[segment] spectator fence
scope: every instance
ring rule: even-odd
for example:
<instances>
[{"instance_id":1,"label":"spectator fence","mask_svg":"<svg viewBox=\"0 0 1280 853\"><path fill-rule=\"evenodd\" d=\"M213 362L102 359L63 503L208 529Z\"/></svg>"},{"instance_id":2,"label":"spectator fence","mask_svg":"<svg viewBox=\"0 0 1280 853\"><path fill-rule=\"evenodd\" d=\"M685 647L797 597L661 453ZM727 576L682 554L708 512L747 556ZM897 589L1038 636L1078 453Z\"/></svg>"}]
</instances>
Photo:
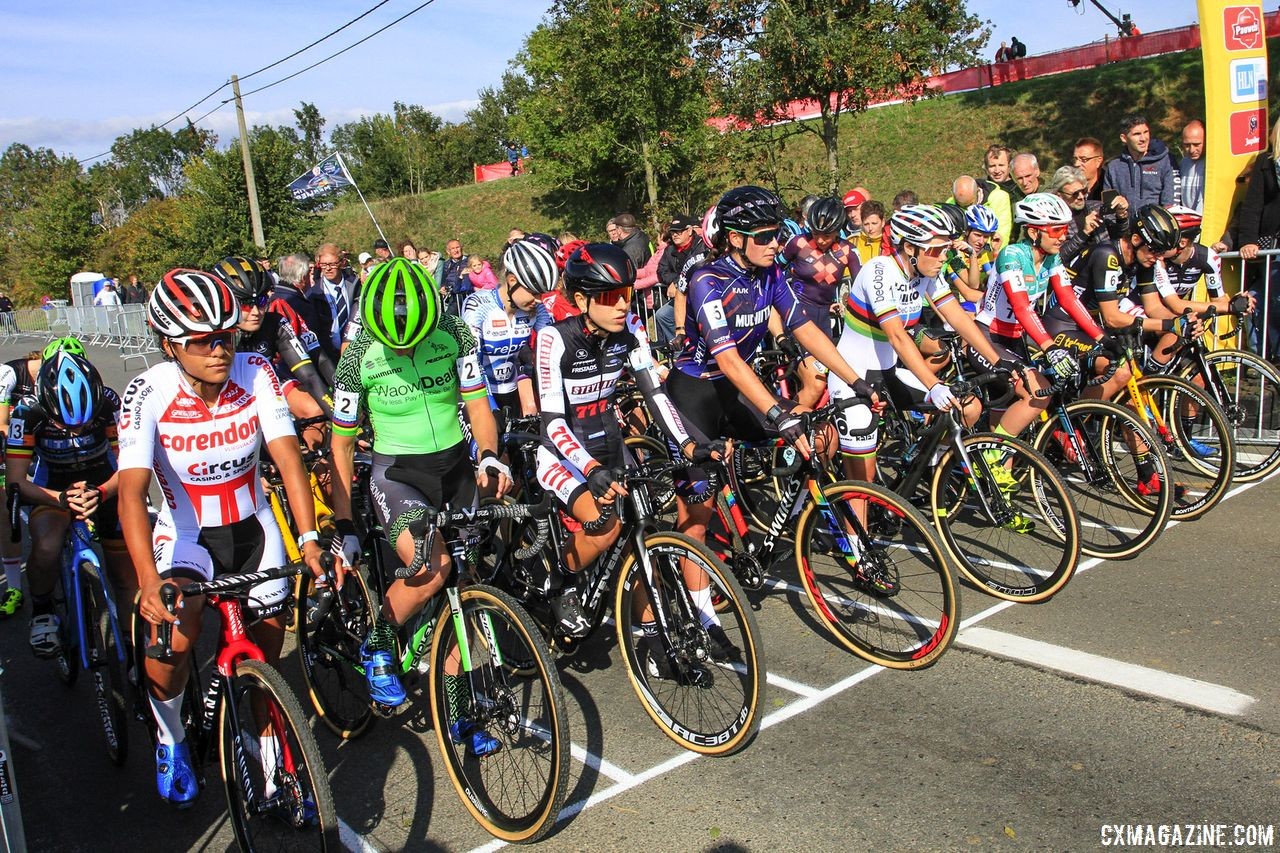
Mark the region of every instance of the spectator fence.
<instances>
[{"instance_id":1,"label":"spectator fence","mask_svg":"<svg viewBox=\"0 0 1280 853\"><path fill-rule=\"evenodd\" d=\"M147 326L145 304L128 304L112 307L74 306L54 303L49 309L22 309L0 315L0 345L30 340L31 349L36 349L51 338L63 335L74 335L87 345L118 348L124 363L140 358L145 366L149 366L149 358L160 355L155 338Z\"/></svg>"}]
</instances>

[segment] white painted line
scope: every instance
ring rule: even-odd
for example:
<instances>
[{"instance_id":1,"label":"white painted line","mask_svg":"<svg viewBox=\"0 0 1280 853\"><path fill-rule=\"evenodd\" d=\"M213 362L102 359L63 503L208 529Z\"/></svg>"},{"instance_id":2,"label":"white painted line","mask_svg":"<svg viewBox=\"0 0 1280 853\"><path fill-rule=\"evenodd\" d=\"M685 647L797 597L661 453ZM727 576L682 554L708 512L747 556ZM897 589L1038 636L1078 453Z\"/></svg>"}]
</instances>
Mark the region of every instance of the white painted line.
<instances>
[{"instance_id":1,"label":"white painted line","mask_svg":"<svg viewBox=\"0 0 1280 853\"><path fill-rule=\"evenodd\" d=\"M339 839L344 848L355 853L379 853L378 849L371 844L342 819L338 817Z\"/></svg>"},{"instance_id":2,"label":"white painted line","mask_svg":"<svg viewBox=\"0 0 1280 853\"><path fill-rule=\"evenodd\" d=\"M1028 663L1034 666L1072 675L1090 681L1118 687L1124 690L1167 700L1177 704L1230 716L1240 716L1256 702L1254 698L1227 687L1068 648L985 628L976 627L960 632L955 640L957 644L1003 658Z\"/></svg>"},{"instance_id":3,"label":"white painted line","mask_svg":"<svg viewBox=\"0 0 1280 853\"><path fill-rule=\"evenodd\" d=\"M626 771L587 750L576 743L571 743L571 755L584 765L617 782L627 783L634 778L633 774Z\"/></svg>"},{"instance_id":4,"label":"white painted line","mask_svg":"<svg viewBox=\"0 0 1280 853\"><path fill-rule=\"evenodd\" d=\"M936 621L927 619L918 615L890 609L882 605L874 605L866 601L857 601L838 596L828 594L823 596L824 601L843 607L855 607L887 618L904 622L911 625L930 628L936 630L940 624ZM808 602L808 593L802 586L782 581L767 580L765 585L775 588L780 588L805 596L805 601Z\"/></svg>"},{"instance_id":5,"label":"white painted line","mask_svg":"<svg viewBox=\"0 0 1280 853\"><path fill-rule=\"evenodd\" d=\"M588 808L694 761L702 756L687 750L633 777L631 782L617 784L607 789L595 792L587 799L569 803L562 810L557 822L566 820ZM816 696L802 698L768 715L762 720L761 729L766 729L810 709L883 671L883 667L871 665L820 691ZM1017 604L1012 601L1002 601L962 621L960 631L971 630L973 626ZM807 595L802 588L773 578L765 578L765 585L771 588L781 588ZM507 846L506 842L496 839L474 849L470 853L492 853ZM1238 486L1227 493L1224 501L1270 479L1266 479ZM1080 574L1104 562L1102 558L1092 558L1078 565L1075 574ZM1166 526L1166 531L1182 522L1173 519Z\"/></svg>"},{"instance_id":6,"label":"white painted line","mask_svg":"<svg viewBox=\"0 0 1280 853\"><path fill-rule=\"evenodd\" d=\"M821 693L820 689L800 683L771 672L766 673L766 679L769 684L806 698L817 696Z\"/></svg>"}]
</instances>

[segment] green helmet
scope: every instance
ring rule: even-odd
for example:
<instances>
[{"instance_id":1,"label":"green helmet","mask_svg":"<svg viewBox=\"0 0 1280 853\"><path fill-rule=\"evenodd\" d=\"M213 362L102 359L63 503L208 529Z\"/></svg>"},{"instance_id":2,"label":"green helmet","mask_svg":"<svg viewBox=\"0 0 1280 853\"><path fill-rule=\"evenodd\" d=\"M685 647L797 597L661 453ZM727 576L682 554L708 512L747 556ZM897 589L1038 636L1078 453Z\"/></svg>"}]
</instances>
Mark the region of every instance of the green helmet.
<instances>
[{"instance_id":1,"label":"green helmet","mask_svg":"<svg viewBox=\"0 0 1280 853\"><path fill-rule=\"evenodd\" d=\"M65 336L52 340L47 344L42 353L42 359L47 360L51 358L58 352L64 352L80 356L86 356L86 351L81 341L73 336Z\"/></svg>"},{"instance_id":2,"label":"green helmet","mask_svg":"<svg viewBox=\"0 0 1280 853\"><path fill-rule=\"evenodd\" d=\"M394 349L407 349L416 345L435 329L441 312L440 296L432 275L422 266L402 258L395 258L373 268L363 286L361 304L363 327L379 342Z\"/></svg>"}]
</instances>

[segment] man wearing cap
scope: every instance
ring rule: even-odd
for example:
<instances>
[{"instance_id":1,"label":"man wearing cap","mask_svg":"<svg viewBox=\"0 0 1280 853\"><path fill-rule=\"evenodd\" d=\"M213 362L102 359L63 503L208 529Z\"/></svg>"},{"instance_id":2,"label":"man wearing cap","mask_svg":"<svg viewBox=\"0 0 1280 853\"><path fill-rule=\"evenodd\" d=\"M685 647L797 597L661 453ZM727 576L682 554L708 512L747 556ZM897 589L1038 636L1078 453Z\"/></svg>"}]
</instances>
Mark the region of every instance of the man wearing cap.
<instances>
[{"instance_id":1,"label":"man wearing cap","mask_svg":"<svg viewBox=\"0 0 1280 853\"><path fill-rule=\"evenodd\" d=\"M373 243L373 252L378 262L381 263L390 260L392 254L388 242L380 237Z\"/></svg>"},{"instance_id":2,"label":"man wearing cap","mask_svg":"<svg viewBox=\"0 0 1280 853\"><path fill-rule=\"evenodd\" d=\"M121 305L121 300L119 295L116 291L114 283L109 280L102 287L95 297L93 301L94 306L101 307L117 307Z\"/></svg>"},{"instance_id":3,"label":"man wearing cap","mask_svg":"<svg viewBox=\"0 0 1280 853\"><path fill-rule=\"evenodd\" d=\"M668 241L658 262L657 274L660 285L665 288L668 301L655 312L655 320L658 330L658 344L665 344L673 338L675 333L675 300L684 298L677 290L676 284L687 261L694 251L697 244L695 229L697 222L692 216L677 213L668 224Z\"/></svg>"},{"instance_id":4,"label":"man wearing cap","mask_svg":"<svg viewBox=\"0 0 1280 853\"><path fill-rule=\"evenodd\" d=\"M632 260L638 270L646 265L652 254L649 239L645 233L638 228L635 217L630 213L621 213L610 221L615 225L618 236L611 238L615 245L619 246Z\"/></svg>"},{"instance_id":5,"label":"man wearing cap","mask_svg":"<svg viewBox=\"0 0 1280 853\"><path fill-rule=\"evenodd\" d=\"M860 207L870 198L870 193L861 187L855 187L844 194L842 201L847 217L847 224L841 239L851 239L862 231Z\"/></svg>"},{"instance_id":6,"label":"man wearing cap","mask_svg":"<svg viewBox=\"0 0 1280 853\"><path fill-rule=\"evenodd\" d=\"M369 272L377 264L377 260L368 252L361 252L358 256L358 277L362 284Z\"/></svg>"}]
</instances>

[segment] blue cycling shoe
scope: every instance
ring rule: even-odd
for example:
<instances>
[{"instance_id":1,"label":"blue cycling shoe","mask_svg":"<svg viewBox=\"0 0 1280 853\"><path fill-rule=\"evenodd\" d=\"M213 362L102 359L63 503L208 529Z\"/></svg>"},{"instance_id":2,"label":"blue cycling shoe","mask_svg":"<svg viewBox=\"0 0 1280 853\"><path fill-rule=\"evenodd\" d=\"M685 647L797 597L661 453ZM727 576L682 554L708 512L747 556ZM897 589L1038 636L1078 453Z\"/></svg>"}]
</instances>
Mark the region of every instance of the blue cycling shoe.
<instances>
[{"instance_id":1,"label":"blue cycling shoe","mask_svg":"<svg viewBox=\"0 0 1280 853\"><path fill-rule=\"evenodd\" d=\"M160 744L156 748L156 777L157 789L161 797L179 808L189 807L198 796L199 787L196 775L192 766L188 744L184 742L173 746Z\"/></svg>"},{"instance_id":2,"label":"blue cycling shoe","mask_svg":"<svg viewBox=\"0 0 1280 853\"><path fill-rule=\"evenodd\" d=\"M493 754L500 750L502 746L501 742L489 735L486 730L467 719L459 719L450 724L449 730L452 741L456 744L462 744L469 736L468 751L475 757L481 758Z\"/></svg>"},{"instance_id":3,"label":"blue cycling shoe","mask_svg":"<svg viewBox=\"0 0 1280 853\"><path fill-rule=\"evenodd\" d=\"M1187 447L1195 457L1202 459L1208 459L1219 455L1218 449L1192 438L1187 438L1186 443Z\"/></svg>"},{"instance_id":4,"label":"blue cycling shoe","mask_svg":"<svg viewBox=\"0 0 1280 853\"><path fill-rule=\"evenodd\" d=\"M373 701L387 707L398 707L406 701L406 693L400 681L394 657L390 652L382 650L370 650L367 638L360 648L361 659L368 686L370 696Z\"/></svg>"}]
</instances>

